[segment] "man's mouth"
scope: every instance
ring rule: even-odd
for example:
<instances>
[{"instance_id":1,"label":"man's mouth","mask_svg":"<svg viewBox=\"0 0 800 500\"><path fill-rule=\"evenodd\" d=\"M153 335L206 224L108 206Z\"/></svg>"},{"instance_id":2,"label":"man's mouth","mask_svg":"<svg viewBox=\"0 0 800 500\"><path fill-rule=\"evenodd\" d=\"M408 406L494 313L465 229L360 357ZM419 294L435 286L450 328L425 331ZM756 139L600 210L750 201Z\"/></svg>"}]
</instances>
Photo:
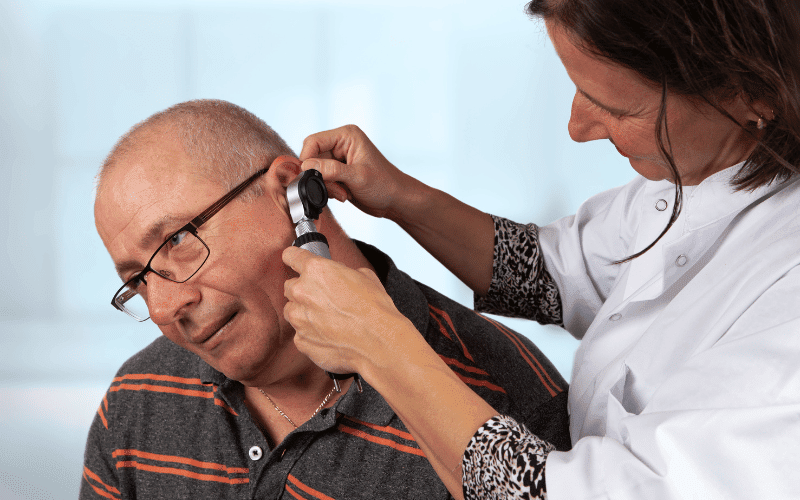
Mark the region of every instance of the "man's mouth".
<instances>
[{"instance_id":1,"label":"man's mouth","mask_svg":"<svg viewBox=\"0 0 800 500\"><path fill-rule=\"evenodd\" d=\"M229 329L234 320L237 316L239 312L234 312L233 314L225 318L214 326L203 332L203 334L194 342L197 344L206 344L213 339L219 336L227 330Z\"/></svg>"}]
</instances>

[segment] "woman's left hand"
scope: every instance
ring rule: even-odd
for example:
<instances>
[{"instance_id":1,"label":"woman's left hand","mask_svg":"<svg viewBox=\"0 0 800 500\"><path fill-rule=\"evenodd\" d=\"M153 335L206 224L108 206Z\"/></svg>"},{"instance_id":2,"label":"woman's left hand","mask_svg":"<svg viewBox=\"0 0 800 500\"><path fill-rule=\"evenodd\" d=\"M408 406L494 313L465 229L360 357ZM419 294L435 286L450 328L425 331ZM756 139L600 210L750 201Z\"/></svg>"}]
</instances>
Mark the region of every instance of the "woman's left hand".
<instances>
[{"instance_id":1,"label":"woman's left hand","mask_svg":"<svg viewBox=\"0 0 800 500\"><path fill-rule=\"evenodd\" d=\"M354 270L334 261L316 256L310 252L294 247L288 247L283 253L283 261L301 276L285 281L284 294L288 300L284 308L284 318L296 329L295 342L297 348L323 369L336 373L364 372L367 368L364 363L380 364L391 359L392 352L403 333L418 333L409 320L398 311L377 277L371 270L365 269Z\"/></svg>"}]
</instances>

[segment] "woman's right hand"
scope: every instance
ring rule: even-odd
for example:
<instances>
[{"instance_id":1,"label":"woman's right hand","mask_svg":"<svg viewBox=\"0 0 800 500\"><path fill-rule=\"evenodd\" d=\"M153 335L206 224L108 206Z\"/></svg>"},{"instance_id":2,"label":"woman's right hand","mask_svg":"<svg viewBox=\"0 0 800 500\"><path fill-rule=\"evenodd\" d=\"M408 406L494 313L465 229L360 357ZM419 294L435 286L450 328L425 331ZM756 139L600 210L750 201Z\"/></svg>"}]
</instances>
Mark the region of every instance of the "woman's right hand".
<instances>
[{"instance_id":1,"label":"woman's right hand","mask_svg":"<svg viewBox=\"0 0 800 500\"><path fill-rule=\"evenodd\" d=\"M429 186L400 171L385 158L359 128L352 124L332 130L318 133L306 138L300 156L303 170L314 168L321 172L328 188L330 196L342 201L347 199L364 212L373 216L387 218L395 222L476 293L483 296L489 289L493 270L494 222L490 216L461 202L447 194Z\"/></svg>"},{"instance_id":2,"label":"woman's right hand","mask_svg":"<svg viewBox=\"0 0 800 500\"><path fill-rule=\"evenodd\" d=\"M308 136L304 141L300 156L303 170L316 169L322 174L331 197L341 201L349 200L358 208L369 215L397 220L402 219L403 205L413 197L413 191L425 185L405 174L388 161L373 144L363 131L355 125L347 125L332 130L321 132Z\"/></svg>"}]
</instances>

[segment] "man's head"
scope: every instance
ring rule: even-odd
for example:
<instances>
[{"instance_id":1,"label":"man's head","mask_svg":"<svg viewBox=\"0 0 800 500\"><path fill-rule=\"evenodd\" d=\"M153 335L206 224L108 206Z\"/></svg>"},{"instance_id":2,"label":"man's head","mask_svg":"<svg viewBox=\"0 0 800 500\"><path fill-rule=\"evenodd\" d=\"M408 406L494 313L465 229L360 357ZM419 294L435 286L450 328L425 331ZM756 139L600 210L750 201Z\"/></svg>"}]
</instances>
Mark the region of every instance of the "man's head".
<instances>
[{"instance_id":1,"label":"man's head","mask_svg":"<svg viewBox=\"0 0 800 500\"><path fill-rule=\"evenodd\" d=\"M222 101L194 101L174 106L145 120L120 139L100 169L95 207L95 225L124 282L143 269L156 249L171 235L256 171L269 165L269 170L201 227L197 234L211 250L208 259L190 280L178 284L148 272L144 294L152 320L170 340L196 354L229 377L244 382L268 382L296 369L296 364L308 362L296 350L292 341L294 331L283 317L283 283L293 272L281 263L281 252L294 241L294 233L285 198L286 186L300 172L300 163L283 140L266 124L244 109ZM319 227L331 226L332 218L326 214Z\"/></svg>"}]
</instances>

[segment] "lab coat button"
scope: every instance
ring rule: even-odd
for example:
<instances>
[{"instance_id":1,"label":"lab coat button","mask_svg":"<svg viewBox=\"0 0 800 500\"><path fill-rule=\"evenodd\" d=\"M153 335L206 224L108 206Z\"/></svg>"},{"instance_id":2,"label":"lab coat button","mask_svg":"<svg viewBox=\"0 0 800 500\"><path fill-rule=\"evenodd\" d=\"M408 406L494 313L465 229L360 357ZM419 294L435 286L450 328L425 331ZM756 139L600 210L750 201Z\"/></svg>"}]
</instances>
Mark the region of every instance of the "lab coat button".
<instances>
[{"instance_id":1,"label":"lab coat button","mask_svg":"<svg viewBox=\"0 0 800 500\"><path fill-rule=\"evenodd\" d=\"M655 204L655 206L656 210L661 211L662 211L666 210L668 206L668 202L667 201L663 199L659 199Z\"/></svg>"},{"instance_id":2,"label":"lab coat button","mask_svg":"<svg viewBox=\"0 0 800 500\"><path fill-rule=\"evenodd\" d=\"M257 461L261 459L263 455L263 453L262 449L258 446L252 446L249 450L249 455L252 460Z\"/></svg>"},{"instance_id":3,"label":"lab coat button","mask_svg":"<svg viewBox=\"0 0 800 500\"><path fill-rule=\"evenodd\" d=\"M610 321L617 321L621 319L622 317L622 315L618 313L614 313L616 314L612 314L609 318Z\"/></svg>"},{"instance_id":4,"label":"lab coat button","mask_svg":"<svg viewBox=\"0 0 800 500\"><path fill-rule=\"evenodd\" d=\"M675 262L678 267L682 267L686 264L688 260L687 256L682 254L683 255L678 256Z\"/></svg>"}]
</instances>

